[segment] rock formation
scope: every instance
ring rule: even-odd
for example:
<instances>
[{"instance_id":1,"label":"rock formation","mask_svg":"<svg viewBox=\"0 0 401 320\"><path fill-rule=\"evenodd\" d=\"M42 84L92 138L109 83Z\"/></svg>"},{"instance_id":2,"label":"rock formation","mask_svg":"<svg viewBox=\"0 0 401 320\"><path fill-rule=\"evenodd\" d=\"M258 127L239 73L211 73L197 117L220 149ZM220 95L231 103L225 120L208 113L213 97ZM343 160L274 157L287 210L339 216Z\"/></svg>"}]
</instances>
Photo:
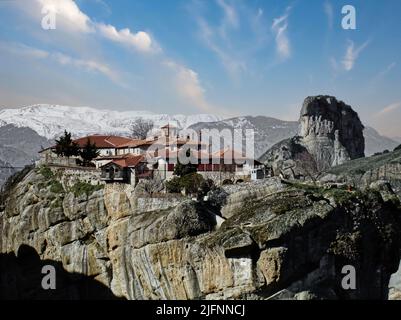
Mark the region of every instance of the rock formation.
<instances>
[{"instance_id":1,"label":"rock formation","mask_svg":"<svg viewBox=\"0 0 401 320\"><path fill-rule=\"evenodd\" d=\"M351 107L331 96L315 96L306 98L303 104L300 115L300 130L299 135L293 138L285 140L272 147L266 154L261 157L261 160L274 169L276 173L281 173L292 178L299 176L313 175L313 173L320 172L333 166L341 164L349 160L359 158L364 156L364 150L365 146L363 132L364 128L356 112Z\"/></svg>"},{"instance_id":2,"label":"rock formation","mask_svg":"<svg viewBox=\"0 0 401 320\"><path fill-rule=\"evenodd\" d=\"M23 245L34 249L41 260L59 262L65 272L79 274L110 289L114 296L132 299L323 299L387 299L389 278L397 269L399 261L401 224L399 203L384 201L380 193L355 193L340 189L329 190L298 184L284 184L275 178L249 184L224 187L216 196L211 192L210 199L217 198L221 207L219 211L214 204L182 199L177 202L163 199L163 208L154 197L144 207L143 197L129 186L107 185L103 190L92 187L69 188L73 183L57 171L53 173L36 168L22 173L8 186L0 207L0 252L7 255L16 254ZM357 273L357 289L349 291L341 287L343 265L354 265ZM12 282L7 284L17 292L25 286ZM31 290L40 290L38 283L32 283ZM61 186L53 181L63 181Z\"/></svg>"}]
</instances>

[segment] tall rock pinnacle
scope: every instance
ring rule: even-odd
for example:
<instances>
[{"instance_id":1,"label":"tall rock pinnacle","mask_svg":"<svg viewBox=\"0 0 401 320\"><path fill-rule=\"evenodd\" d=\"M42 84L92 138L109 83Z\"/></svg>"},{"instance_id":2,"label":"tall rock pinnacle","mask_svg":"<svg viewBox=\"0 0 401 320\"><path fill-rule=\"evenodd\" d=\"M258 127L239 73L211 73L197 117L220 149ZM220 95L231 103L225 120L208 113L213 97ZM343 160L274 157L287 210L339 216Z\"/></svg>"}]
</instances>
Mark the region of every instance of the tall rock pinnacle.
<instances>
[{"instance_id":1,"label":"tall rock pinnacle","mask_svg":"<svg viewBox=\"0 0 401 320\"><path fill-rule=\"evenodd\" d=\"M300 115L300 135L303 144L316 161L318 169L324 169L341 164L349 160L364 157L365 143L363 133L364 126L362 124L357 113L348 105L332 96L315 96L306 98L303 104Z\"/></svg>"}]
</instances>

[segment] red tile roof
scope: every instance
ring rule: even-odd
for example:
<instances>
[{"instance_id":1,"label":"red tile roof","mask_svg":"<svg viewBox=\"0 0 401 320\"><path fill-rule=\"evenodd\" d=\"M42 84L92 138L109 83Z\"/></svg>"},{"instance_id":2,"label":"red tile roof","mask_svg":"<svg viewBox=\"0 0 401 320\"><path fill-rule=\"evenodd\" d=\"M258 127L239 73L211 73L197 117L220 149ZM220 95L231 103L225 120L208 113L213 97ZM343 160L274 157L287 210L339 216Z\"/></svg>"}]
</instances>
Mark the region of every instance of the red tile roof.
<instances>
[{"instance_id":1,"label":"red tile roof","mask_svg":"<svg viewBox=\"0 0 401 320\"><path fill-rule=\"evenodd\" d=\"M127 142L125 142L119 145L118 144L118 148L134 148L145 145L150 145L154 143L154 141L148 140L135 139L131 139Z\"/></svg>"},{"instance_id":2,"label":"red tile roof","mask_svg":"<svg viewBox=\"0 0 401 320\"><path fill-rule=\"evenodd\" d=\"M97 148L115 148L120 145L131 141L134 140L129 138L118 136L114 136L108 135L110 136L102 135L93 135L85 137L84 137L74 140L81 148L84 147L87 142L88 138L91 143L95 143Z\"/></svg>"},{"instance_id":3,"label":"red tile roof","mask_svg":"<svg viewBox=\"0 0 401 320\"><path fill-rule=\"evenodd\" d=\"M107 165L111 163L113 163L123 168L131 167L135 167L136 166L141 162L143 162L144 158L142 155L140 155L126 154L126 155L110 157L101 157L96 159L104 159L106 158L112 160L112 161L104 165Z\"/></svg>"}]
</instances>

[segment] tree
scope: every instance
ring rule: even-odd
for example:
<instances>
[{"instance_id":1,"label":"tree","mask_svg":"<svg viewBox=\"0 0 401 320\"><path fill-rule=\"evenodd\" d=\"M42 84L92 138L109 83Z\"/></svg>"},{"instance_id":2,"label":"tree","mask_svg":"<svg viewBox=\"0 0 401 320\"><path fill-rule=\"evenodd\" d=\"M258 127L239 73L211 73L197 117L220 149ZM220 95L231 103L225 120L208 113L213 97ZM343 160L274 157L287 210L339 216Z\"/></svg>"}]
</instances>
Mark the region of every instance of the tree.
<instances>
[{"instance_id":1,"label":"tree","mask_svg":"<svg viewBox=\"0 0 401 320\"><path fill-rule=\"evenodd\" d=\"M65 130L64 132L64 136L62 136L58 139L56 139L56 151L55 151L58 156L62 156L66 157L77 156L79 155L79 148L78 144L71 139L71 133L70 133Z\"/></svg>"},{"instance_id":2,"label":"tree","mask_svg":"<svg viewBox=\"0 0 401 320\"><path fill-rule=\"evenodd\" d=\"M153 129L154 125L153 121L149 120L145 120L141 118L137 118L132 124L130 129L132 138L141 139L146 139L149 132Z\"/></svg>"},{"instance_id":3,"label":"tree","mask_svg":"<svg viewBox=\"0 0 401 320\"><path fill-rule=\"evenodd\" d=\"M174 175L180 177L197 172L197 166L190 162L187 164L183 164L179 162L174 166ZM186 156L189 157L190 157L191 153L191 150L189 149L187 150L186 151Z\"/></svg>"},{"instance_id":4,"label":"tree","mask_svg":"<svg viewBox=\"0 0 401 320\"><path fill-rule=\"evenodd\" d=\"M91 162L94 158L98 157L100 153L99 152L95 143L91 143L89 138L88 138L86 143L80 153L80 155L83 161L83 165L85 166L89 166Z\"/></svg>"},{"instance_id":5,"label":"tree","mask_svg":"<svg viewBox=\"0 0 401 320\"><path fill-rule=\"evenodd\" d=\"M194 173L197 171L197 167L194 165L190 163L186 164L177 163L174 167L174 174L175 176L182 177L189 174Z\"/></svg>"},{"instance_id":6,"label":"tree","mask_svg":"<svg viewBox=\"0 0 401 320\"><path fill-rule=\"evenodd\" d=\"M180 178L180 184L182 188L183 189L184 189L186 194L197 194L200 190L201 185L204 180L202 176L203 175L201 175L197 173L190 173Z\"/></svg>"},{"instance_id":7,"label":"tree","mask_svg":"<svg viewBox=\"0 0 401 320\"><path fill-rule=\"evenodd\" d=\"M401 144L395 148L394 151L396 151L401 150Z\"/></svg>"},{"instance_id":8,"label":"tree","mask_svg":"<svg viewBox=\"0 0 401 320\"><path fill-rule=\"evenodd\" d=\"M181 184L181 179L178 177L174 177L168 181L166 181L166 189L168 193L180 193L182 189Z\"/></svg>"}]
</instances>

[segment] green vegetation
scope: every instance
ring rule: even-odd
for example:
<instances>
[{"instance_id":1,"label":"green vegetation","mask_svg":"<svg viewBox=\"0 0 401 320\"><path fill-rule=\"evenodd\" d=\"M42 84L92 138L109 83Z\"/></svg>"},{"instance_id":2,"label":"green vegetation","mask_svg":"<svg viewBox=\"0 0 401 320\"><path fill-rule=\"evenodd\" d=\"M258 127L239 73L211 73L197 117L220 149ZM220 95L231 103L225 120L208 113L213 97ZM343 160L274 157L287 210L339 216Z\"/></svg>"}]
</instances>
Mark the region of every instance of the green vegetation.
<instances>
[{"instance_id":1,"label":"green vegetation","mask_svg":"<svg viewBox=\"0 0 401 320\"><path fill-rule=\"evenodd\" d=\"M196 194L198 198L201 198L209 192L214 186L213 181L209 179L205 180L200 174L196 173L190 173L180 177L175 177L169 181L166 182L166 186L167 192L172 193L180 193L184 190L186 194Z\"/></svg>"},{"instance_id":2,"label":"green vegetation","mask_svg":"<svg viewBox=\"0 0 401 320\"><path fill-rule=\"evenodd\" d=\"M70 133L65 130L64 135L65 136L62 136L58 139L56 139L56 149L55 151L58 156L62 156L66 157L77 156L79 155L79 147L77 143L73 141L71 137L71 133Z\"/></svg>"},{"instance_id":3,"label":"green vegetation","mask_svg":"<svg viewBox=\"0 0 401 320\"><path fill-rule=\"evenodd\" d=\"M175 177L170 180L166 182L166 188L168 193L180 193L182 188L181 185L180 181L180 177Z\"/></svg>"},{"instance_id":4,"label":"green vegetation","mask_svg":"<svg viewBox=\"0 0 401 320\"><path fill-rule=\"evenodd\" d=\"M50 185L50 192L57 194L61 194L65 192L64 188L59 180L59 175L54 173L48 166L42 166L37 169L36 168L36 172L42 175L42 176L47 180L39 182L37 185L39 189L43 189L49 187Z\"/></svg>"},{"instance_id":5,"label":"green vegetation","mask_svg":"<svg viewBox=\"0 0 401 320\"><path fill-rule=\"evenodd\" d=\"M47 166L43 166L39 167L39 168L37 172L42 175L45 179L51 179L55 176L54 175L51 169Z\"/></svg>"},{"instance_id":6,"label":"green vegetation","mask_svg":"<svg viewBox=\"0 0 401 320\"><path fill-rule=\"evenodd\" d=\"M51 180L50 183L50 191L57 194L64 193L65 191L62 185L59 181L55 180Z\"/></svg>"},{"instance_id":7,"label":"green vegetation","mask_svg":"<svg viewBox=\"0 0 401 320\"><path fill-rule=\"evenodd\" d=\"M92 194L92 193L102 189L104 188L104 185L93 185L89 183L81 181L77 181L71 188L70 191L73 192L76 197L86 194L84 195L88 196Z\"/></svg>"},{"instance_id":8,"label":"green vegetation","mask_svg":"<svg viewBox=\"0 0 401 320\"><path fill-rule=\"evenodd\" d=\"M99 152L95 143L91 143L89 138L88 138L86 143L83 148L80 152L80 155L83 161L83 166L90 166L93 159L99 156L100 153Z\"/></svg>"},{"instance_id":9,"label":"green vegetation","mask_svg":"<svg viewBox=\"0 0 401 320\"><path fill-rule=\"evenodd\" d=\"M296 182L298 183L291 183L288 187L299 189L304 191L308 194L310 194L317 198L327 199L332 198L340 205L344 204L350 200L355 198L361 195L360 190L350 191L345 187L341 188L336 188L328 189L314 185L306 184Z\"/></svg>"}]
</instances>

